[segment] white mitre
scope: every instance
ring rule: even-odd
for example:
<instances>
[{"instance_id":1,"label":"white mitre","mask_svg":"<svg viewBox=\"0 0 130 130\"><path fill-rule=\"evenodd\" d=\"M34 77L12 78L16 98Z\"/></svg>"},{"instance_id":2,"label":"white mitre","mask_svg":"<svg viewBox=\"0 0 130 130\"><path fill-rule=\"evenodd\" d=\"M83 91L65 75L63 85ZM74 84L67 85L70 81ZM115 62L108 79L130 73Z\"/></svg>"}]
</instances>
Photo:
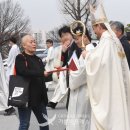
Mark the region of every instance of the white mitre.
<instances>
[{"instance_id":1,"label":"white mitre","mask_svg":"<svg viewBox=\"0 0 130 130\"><path fill-rule=\"evenodd\" d=\"M102 3L100 3L96 6L98 7L92 7L94 6L90 5L90 12L92 25L96 25L96 24L108 22L105 12L104 8L103 7Z\"/></svg>"},{"instance_id":2,"label":"white mitre","mask_svg":"<svg viewBox=\"0 0 130 130\"><path fill-rule=\"evenodd\" d=\"M104 24L108 30L110 34L113 38L117 46L120 57L124 58L125 57L124 50L123 52L122 47L120 41L117 37L116 35L112 30L109 23L107 18L106 15L103 5L101 0L100 1L96 7L92 7L94 6L90 5L90 13L92 25L96 25L101 23L105 23Z\"/></svg>"}]
</instances>

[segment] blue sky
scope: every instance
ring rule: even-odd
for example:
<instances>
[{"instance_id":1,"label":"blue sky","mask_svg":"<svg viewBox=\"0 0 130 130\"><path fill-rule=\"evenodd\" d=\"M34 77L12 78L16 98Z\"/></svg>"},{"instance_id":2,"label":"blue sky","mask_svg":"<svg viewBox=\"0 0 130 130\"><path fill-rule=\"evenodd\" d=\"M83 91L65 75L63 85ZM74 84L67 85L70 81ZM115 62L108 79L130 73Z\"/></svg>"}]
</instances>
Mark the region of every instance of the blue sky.
<instances>
[{"instance_id":1,"label":"blue sky","mask_svg":"<svg viewBox=\"0 0 130 130\"><path fill-rule=\"evenodd\" d=\"M58 26L66 22L65 17L60 10L59 5L59 0L13 0L15 1L19 1L22 7L25 11L25 14L30 17L33 30L34 29L41 29L47 31L53 29L53 28ZM105 10L109 20L117 20L122 22L125 24L130 23L130 13L129 15L130 9L130 0L104 0L104 4ZM0 0L0 1L4 1L2 0Z\"/></svg>"}]
</instances>

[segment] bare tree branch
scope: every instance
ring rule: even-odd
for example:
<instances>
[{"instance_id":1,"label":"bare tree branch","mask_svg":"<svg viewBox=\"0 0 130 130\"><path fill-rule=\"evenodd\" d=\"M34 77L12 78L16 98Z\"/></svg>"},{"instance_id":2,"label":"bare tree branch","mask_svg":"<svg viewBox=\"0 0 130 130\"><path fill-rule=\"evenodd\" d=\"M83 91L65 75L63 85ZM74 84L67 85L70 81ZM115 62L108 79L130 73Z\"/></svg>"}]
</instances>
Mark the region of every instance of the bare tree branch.
<instances>
[{"instance_id":1,"label":"bare tree branch","mask_svg":"<svg viewBox=\"0 0 130 130\"><path fill-rule=\"evenodd\" d=\"M59 43L60 39L58 33L59 28L55 28L47 33L47 38L52 39L55 43Z\"/></svg>"},{"instance_id":2,"label":"bare tree branch","mask_svg":"<svg viewBox=\"0 0 130 130\"><path fill-rule=\"evenodd\" d=\"M30 31L29 18L24 16L24 12L19 3L18 2L14 3L13 0L6 0L2 2L0 2L0 50L2 53L2 55L4 58L8 56L7 55L9 50L8 42L10 38L10 37L15 36L19 41L20 35L21 33L28 32Z\"/></svg>"},{"instance_id":3,"label":"bare tree branch","mask_svg":"<svg viewBox=\"0 0 130 130\"><path fill-rule=\"evenodd\" d=\"M86 7L89 3L89 0L82 6L82 7L80 11L82 12Z\"/></svg>"},{"instance_id":4,"label":"bare tree branch","mask_svg":"<svg viewBox=\"0 0 130 130\"><path fill-rule=\"evenodd\" d=\"M17 35L22 32L27 31L29 28L29 18L24 16L24 13L19 3L17 2L18 3L13 3L13 0L7 0L3 2L0 2L0 46L4 44L5 42L9 40L9 38L13 35Z\"/></svg>"},{"instance_id":5,"label":"bare tree branch","mask_svg":"<svg viewBox=\"0 0 130 130\"><path fill-rule=\"evenodd\" d=\"M75 20L79 20L83 21L87 26L87 22L89 14L90 13L89 8L87 10L87 5L90 3L94 5L95 3L96 5L97 0L60 0L61 6L63 13L69 16L70 16L71 19Z\"/></svg>"}]
</instances>

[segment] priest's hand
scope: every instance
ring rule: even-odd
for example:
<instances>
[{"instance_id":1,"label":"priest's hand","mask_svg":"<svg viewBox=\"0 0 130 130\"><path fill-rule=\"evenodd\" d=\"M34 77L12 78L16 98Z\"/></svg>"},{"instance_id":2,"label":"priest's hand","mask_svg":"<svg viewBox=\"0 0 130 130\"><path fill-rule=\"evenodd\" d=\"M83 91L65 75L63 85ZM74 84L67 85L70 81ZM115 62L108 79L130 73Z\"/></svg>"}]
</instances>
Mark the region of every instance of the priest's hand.
<instances>
[{"instance_id":1,"label":"priest's hand","mask_svg":"<svg viewBox=\"0 0 130 130\"><path fill-rule=\"evenodd\" d=\"M83 52L82 50L82 55L85 60L86 54L87 56L88 51L84 50Z\"/></svg>"},{"instance_id":2,"label":"priest's hand","mask_svg":"<svg viewBox=\"0 0 130 130\"><path fill-rule=\"evenodd\" d=\"M50 74L48 72L44 71L44 76L46 77Z\"/></svg>"}]
</instances>

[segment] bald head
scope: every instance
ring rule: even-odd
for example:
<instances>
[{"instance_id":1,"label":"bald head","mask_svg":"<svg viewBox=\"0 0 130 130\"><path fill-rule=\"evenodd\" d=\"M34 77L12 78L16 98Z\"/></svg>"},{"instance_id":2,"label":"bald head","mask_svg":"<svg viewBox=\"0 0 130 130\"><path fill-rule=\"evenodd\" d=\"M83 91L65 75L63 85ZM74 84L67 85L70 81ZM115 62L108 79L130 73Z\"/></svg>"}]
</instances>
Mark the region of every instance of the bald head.
<instances>
[{"instance_id":1,"label":"bald head","mask_svg":"<svg viewBox=\"0 0 130 130\"><path fill-rule=\"evenodd\" d=\"M35 50L36 50L36 46L35 39L34 40L33 36L29 35L25 35L22 39L21 42L23 47L26 53L27 52L29 54L34 54Z\"/></svg>"},{"instance_id":2,"label":"bald head","mask_svg":"<svg viewBox=\"0 0 130 130\"><path fill-rule=\"evenodd\" d=\"M21 41L22 45L26 44L30 39L30 38L34 38L30 35L28 34L24 36Z\"/></svg>"}]
</instances>

